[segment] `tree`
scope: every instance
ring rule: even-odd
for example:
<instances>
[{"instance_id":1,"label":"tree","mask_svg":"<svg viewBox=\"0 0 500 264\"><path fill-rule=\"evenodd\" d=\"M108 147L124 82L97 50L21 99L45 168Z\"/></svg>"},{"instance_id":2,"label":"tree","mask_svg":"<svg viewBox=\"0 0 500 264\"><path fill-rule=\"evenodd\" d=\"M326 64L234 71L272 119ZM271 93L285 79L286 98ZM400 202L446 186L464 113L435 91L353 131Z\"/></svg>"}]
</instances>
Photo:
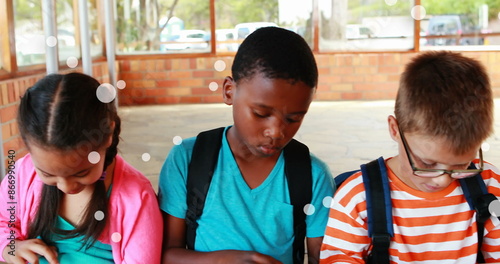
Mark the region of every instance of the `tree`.
<instances>
[{"instance_id":1,"label":"tree","mask_svg":"<svg viewBox=\"0 0 500 264\"><path fill-rule=\"evenodd\" d=\"M487 4L489 8L489 19L495 19L500 11L500 1L496 0L463 0L459 1L453 0L422 0L421 3L426 9L427 14L437 15L442 14L467 14L473 18L478 18L478 11L481 5Z\"/></svg>"}]
</instances>

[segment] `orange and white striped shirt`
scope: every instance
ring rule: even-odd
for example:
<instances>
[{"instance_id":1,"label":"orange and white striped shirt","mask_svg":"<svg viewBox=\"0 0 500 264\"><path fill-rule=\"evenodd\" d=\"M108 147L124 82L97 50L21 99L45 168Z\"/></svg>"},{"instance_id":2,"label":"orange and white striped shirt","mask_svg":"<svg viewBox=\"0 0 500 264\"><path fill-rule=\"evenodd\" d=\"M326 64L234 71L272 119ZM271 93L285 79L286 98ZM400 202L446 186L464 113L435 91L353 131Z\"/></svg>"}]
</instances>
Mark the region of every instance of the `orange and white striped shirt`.
<instances>
[{"instance_id":1,"label":"orange and white striped shirt","mask_svg":"<svg viewBox=\"0 0 500 264\"><path fill-rule=\"evenodd\" d=\"M477 228L475 222L475 211L471 210L458 181L453 181L448 187L441 191L433 193L425 193L409 187L400 180L391 170L387 168L391 192L394 236L391 240L389 252L391 263L415 263L419 264L452 263L476 263L477 245ZM363 184L361 172L357 172L343 183L337 191L331 203L330 213L320 255L320 263L365 263L363 258L369 255L371 240L368 236L368 231L365 188ZM484 238L482 248L486 263L500 263L500 221L495 217L491 217L485 222ZM488 191L498 197L500 196L500 171L489 163L485 163L483 175Z\"/></svg>"}]
</instances>

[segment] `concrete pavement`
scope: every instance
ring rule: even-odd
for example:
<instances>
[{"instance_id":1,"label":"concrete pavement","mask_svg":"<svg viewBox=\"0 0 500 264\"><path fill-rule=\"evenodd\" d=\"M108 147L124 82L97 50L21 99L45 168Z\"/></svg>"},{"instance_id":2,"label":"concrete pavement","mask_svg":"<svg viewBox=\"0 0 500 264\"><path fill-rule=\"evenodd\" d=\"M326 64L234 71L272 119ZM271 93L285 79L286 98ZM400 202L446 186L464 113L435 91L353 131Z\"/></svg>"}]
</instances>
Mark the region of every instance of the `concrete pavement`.
<instances>
[{"instance_id":1,"label":"concrete pavement","mask_svg":"<svg viewBox=\"0 0 500 264\"><path fill-rule=\"evenodd\" d=\"M388 135L387 120L388 115L393 114L394 101L339 101L337 102L313 102L303 123L295 138L309 146L311 152L327 163L333 175L346 171L359 168L360 164L365 163L380 156L388 157L397 154L397 145ZM174 105L121 107L119 113L122 119L122 140L119 145L119 152L125 159L148 177L156 190L158 185L158 176L162 165L169 151L174 144L174 139L191 137L204 130L232 124L232 108L223 104L193 104L191 105ZM495 101L495 134L487 140L490 148L484 147L484 159L500 166L500 99Z\"/></svg>"}]
</instances>

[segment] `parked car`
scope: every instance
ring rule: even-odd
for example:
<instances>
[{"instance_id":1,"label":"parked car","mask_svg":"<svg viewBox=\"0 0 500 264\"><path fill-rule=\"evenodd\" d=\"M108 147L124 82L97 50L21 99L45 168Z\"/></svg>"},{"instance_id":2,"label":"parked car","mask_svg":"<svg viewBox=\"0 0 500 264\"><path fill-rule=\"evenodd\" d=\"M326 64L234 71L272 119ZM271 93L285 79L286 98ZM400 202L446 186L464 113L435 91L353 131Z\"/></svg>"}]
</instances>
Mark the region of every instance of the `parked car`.
<instances>
[{"instance_id":1,"label":"parked car","mask_svg":"<svg viewBox=\"0 0 500 264\"><path fill-rule=\"evenodd\" d=\"M209 49L210 34L206 31L202 30L182 30L176 35L172 36L167 40L171 43L161 44L160 47L160 51L171 50L204 49Z\"/></svg>"},{"instance_id":2,"label":"parked car","mask_svg":"<svg viewBox=\"0 0 500 264\"><path fill-rule=\"evenodd\" d=\"M481 32L480 28L476 26L472 20L468 16L464 15L438 15L432 16L429 20L428 29L426 34L427 36L446 35L479 34ZM456 44L463 45L483 45L484 41L482 37L477 36L475 37L464 37L460 38L457 42L457 38L429 38L427 41L427 45L458 45Z\"/></svg>"},{"instance_id":3,"label":"parked car","mask_svg":"<svg viewBox=\"0 0 500 264\"><path fill-rule=\"evenodd\" d=\"M272 26L277 27L277 24L270 22L251 22L249 23L242 23L235 25L235 29L237 33L237 39L241 39L240 40L245 38L254 31L260 28Z\"/></svg>"},{"instance_id":4,"label":"parked car","mask_svg":"<svg viewBox=\"0 0 500 264\"><path fill-rule=\"evenodd\" d=\"M346 39L362 39L369 38L373 37L373 32L369 27L358 24L349 24L347 25L346 26Z\"/></svg>"},{"instance_id":5,"label":"parked car","mask_svg":"<svg viewBox=\"0 0 500 264\"><path fill-rule=\"evenodd\" d=\"M238 48L237 37L237 33L235 29L217 29L216 31L217 51L236 51Z\"/></svg>"}]
</instances>

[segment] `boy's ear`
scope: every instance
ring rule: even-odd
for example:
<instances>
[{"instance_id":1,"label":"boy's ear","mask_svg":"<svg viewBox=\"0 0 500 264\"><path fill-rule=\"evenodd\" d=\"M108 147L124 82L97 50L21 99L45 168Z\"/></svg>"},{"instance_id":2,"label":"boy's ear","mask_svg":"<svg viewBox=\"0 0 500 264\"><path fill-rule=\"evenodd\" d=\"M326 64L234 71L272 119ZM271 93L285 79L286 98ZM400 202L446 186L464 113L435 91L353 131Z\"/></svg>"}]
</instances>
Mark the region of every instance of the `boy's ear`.
<instances>
[{"instance_id":1,"label":"boy's ear","mask_svg":"<svg viewBox=\"0 0 500 264\"><path fill-rule=\"evenodd\" d=\"M232 77L228 76L224 79L223 88L223 95L224 103L228 105L232 105L233 103L233 99L235 88L236 90L236 85Z\"/></svg>"},{"instance_id":2,"label":"boy's ear","mask_svg":"<svg viewBox=\"0 0 500 264\"><path fill-rule=\"evenodd\" d=\"M392 139L397 142L399 141L399 130L397 120L393 115L389 115L388 120L389 132Z\"/></svg>"}]
</instances>

